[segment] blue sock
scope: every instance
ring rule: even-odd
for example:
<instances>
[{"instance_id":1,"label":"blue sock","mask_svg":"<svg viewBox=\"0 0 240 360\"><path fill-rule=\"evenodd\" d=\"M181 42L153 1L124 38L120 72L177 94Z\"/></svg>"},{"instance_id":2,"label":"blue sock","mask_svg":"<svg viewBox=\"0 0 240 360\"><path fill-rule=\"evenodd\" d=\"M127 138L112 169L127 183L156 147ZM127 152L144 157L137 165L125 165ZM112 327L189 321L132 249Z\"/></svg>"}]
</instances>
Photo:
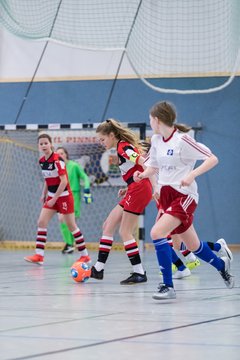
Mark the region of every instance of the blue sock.
<instances>
[{"instance_id":1,"label":"blue sock","mask_svg":"<svg viewBox=\"0 0 240 360\"><path fill-rule=\"evenodd\" d=\"M168 243L166 238L163 238L159 239L153 240L153 244L154 244L158 261L160 269L162 273L163 277L163 281L165 285L169 287L173 287L172 274L172 252L171 247Z\"/></svg>"},{"instance_id":2,"label":"blue sock","mask_svg":"<svg viewBox=\"0 0 240 360\"><path fill-rule=\"evenodd\" d=\"M178 270L182 271L186 268L184 264L183 264L181 260L177 255L175 251L171 245L170 248L171 246L172 256L172 260L173 264L180 263L182 264L179 266L177 266Z\"/></svg>"},{"instance_id":3,"label":"blue sock","mask_svg":"<svg viewBox=\"0 0 240 360\"><path fill-rule=\"evenodd\" d=\"M214 243L214 249L213 250L217 252L221 249L221 245L218 243Z\"/></svg>"},{"instance_id":4,"label":"blue sock","mask_svg":"<svg viewBox=\"0 0 240 360\"><path fill-rule=\"evenodd\" d=\"M221 248L221 245L219 243L207 242L207 243L211 250L218 252Z\"/></svg>"},{"instance_id":5,"label":"blue sock","mask_svg":"<svg viewBox=\"0 0 240 360\"><path fill-rule=\"evenodd\" d=\"M215 255L209 247L207 243L203 242L200 241L200 246L198 250L194 251L194 254L201 259L208 263L214 267L219 271L221 271L224 269L225 265L224 261L220 258Z\"/></svg>"}]
</instances>

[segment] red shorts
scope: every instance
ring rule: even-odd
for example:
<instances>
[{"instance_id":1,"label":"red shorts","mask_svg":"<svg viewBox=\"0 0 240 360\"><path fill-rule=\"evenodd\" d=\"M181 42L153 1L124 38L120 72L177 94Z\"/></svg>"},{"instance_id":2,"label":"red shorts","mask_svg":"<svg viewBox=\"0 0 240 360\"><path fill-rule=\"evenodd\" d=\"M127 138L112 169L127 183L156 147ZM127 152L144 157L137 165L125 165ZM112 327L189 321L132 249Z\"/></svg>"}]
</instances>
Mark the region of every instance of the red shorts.
<instances>
[{"instance_id":1,"label":"red shorts","mask_svg":"<svg viewBox=\"0 0 240 360\"><path fill-rule=\"evenodd\" d=\"M194 199L190 195L186 195L181 193L174 189L170 186L162 186L160 194L160 199L159 203L165 214L169 214L181 220L181 224L175 229L170 234L180 234L186 231L192 224L194 215L193 215L197 205Z\"/></svg>"},{"instance_id":2,"label":"red shorts","mask_svg":"<svg viewBox=\"0 0 240 360\"><path fill-rule=\"evenodd\" d=\"M139 182L138 183L134 182L129 185L126 194L123 199L119 202L119 205L123 207L124 211L125 211L138 215L140 215L144 210L152 198L152 186L149 180L150 179L144 179Z\"/></svg>"},{"instance_id":3,"label":"red shorts","mask_svg":"<svg viewBox=\"0 0 240 360\"><path fill-rule=\"evenodd\" d=\"M47 206L47 201L48 201L53 198L49 196L48 196L46 201L43 206L43 208L45 208L55 210L60 213L63 214L69 214L74 213L74 201L73 196L72 194L68 194L70 195L59 197L57 200L54 206L52 207Z\"/></svg>"}]
</instances>

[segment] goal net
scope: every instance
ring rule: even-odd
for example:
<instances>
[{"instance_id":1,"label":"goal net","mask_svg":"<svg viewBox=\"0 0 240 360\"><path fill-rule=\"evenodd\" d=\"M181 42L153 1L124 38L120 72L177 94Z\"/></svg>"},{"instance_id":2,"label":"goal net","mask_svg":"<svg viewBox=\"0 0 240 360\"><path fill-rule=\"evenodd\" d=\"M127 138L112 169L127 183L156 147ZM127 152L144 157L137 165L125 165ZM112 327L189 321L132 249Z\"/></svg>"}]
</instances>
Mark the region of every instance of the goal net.
<instances>
[{"instance_id":1,"label":"goal net","mask_svg":"<svg viewBox=\"0 0 240 360\"><path fill-rule=\"evenodd\" d=\"M52 138L54 147L64 146L68 150L70 159L77 161L84 169L91 181L91 191L94 201L90 204L85 204L82 198L81 215L77 222L84 235L87 243L98 243L102 230L102 224L108 214L118 201L117 193L120 188L126 186L121 178L116 151L112 149L108 151L97 141L95 129L98 124L86 125L82 124L62 125L53 124L46 126L29 125L23 126L0 126L0 160L1 164L0 181L1 185L0 190L0 241L11 242L17 246L18 243L27 246L36 240L37 221L41 208L40 198L43 185L43 179L38 161L40 156L37 144L37 139L40 133L48 133ZM48 244L62 242L57 215L49 223ZM145 124L126 124L144 138L145 130Z\"/></svg>"},{"instance_id":2,"label":"goal net","mask_svg":"<svg viewBox=\"0 0 240 360\"><path fill-rule=\"evenodd\" d=\"M54 0L48 1L30 0L2 0L0 4L0 22L11 32L20 37L35 40L48 40L84 49L101 50L122 50L125 54L135 73L145 84L158 91L165 92L183 93L208 92L219 90L229 85L238 70L239 63L240 29L239 25L240 9L240 2L236 0L170 0ZM167 82L167 88L165 78L184 78L184 89L181 81ZM203 77L213 77L212 83L204 81Z\"/></svg>"}]
</instances>

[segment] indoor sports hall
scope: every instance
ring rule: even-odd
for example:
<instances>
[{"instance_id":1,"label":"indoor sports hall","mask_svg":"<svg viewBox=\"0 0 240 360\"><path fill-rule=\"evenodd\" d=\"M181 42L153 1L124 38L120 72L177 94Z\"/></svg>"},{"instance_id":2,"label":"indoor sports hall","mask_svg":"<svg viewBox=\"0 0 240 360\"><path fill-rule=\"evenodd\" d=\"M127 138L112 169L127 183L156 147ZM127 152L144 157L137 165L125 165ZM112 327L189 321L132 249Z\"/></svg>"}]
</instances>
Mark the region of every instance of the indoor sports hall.
<instances>
[{"instance_id":1,"label":"indoor sports hall","mask_svg":"<svg viewBox=\"0 0 240 360\"><path fill-rule=\"evenodd\" d=\"M162 358L193 359L213 358L235 360L240 359L240 243L239 236L240 210L240 171L238 151L240 144L239 98L240 84L240 3L236 0L50 0L0 0L0 255L0 360L35 359L52 360L84 358L88 360L102 359L121 360L127 357L153 360ZM160 300L153 296L159 293L163 279L151 236L157 213L156 203L153 199L140 216L134 236L137 242L147 282L123 286L119 283L132 273L132 268L117 230L104 272L104 279L98 280L90 277L83 282L76 282L71 268L79 257L77 249L67 247L58 215L53 217L49 225L43 264L27 262L23 259L34 254L39 231L38 220L42 205L40 200L44 182L39 162L41 155L38 137L44 134L51 138L54 151L62 147L67 150L70 160L81 168L88 180L81 180L79 194L81 211L75 220L83 235L91 261L86 271L88 277L99 256L98 251L104 222L111 210L119 201L119 190L125 187L119 164L119 155L115 148L107 149L99 141L97 130L106 119L116 119L142 141L150 142L153 135L148 112L156 102L174 103L177 113L177 123L189 124L191 140L209 147L219 160L218 166L197 178L200 200L194 215L194 226L201 241L210 243L216 255L224 249L235 285L228 289L218 271L202 260L188 262L189 253L183 248L176 253L190 271L182 278L177 278L178 268L172 264L173 282L177 297Z\"/></svg>"}]
</instances>

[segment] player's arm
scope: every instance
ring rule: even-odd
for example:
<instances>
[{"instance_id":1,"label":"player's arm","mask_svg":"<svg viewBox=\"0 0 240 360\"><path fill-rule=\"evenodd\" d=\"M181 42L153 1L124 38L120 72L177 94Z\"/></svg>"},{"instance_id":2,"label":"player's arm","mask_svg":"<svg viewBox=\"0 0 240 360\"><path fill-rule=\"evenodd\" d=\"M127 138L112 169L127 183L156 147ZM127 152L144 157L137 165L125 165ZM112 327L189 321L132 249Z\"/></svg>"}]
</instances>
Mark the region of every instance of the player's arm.
<instances>
[{"instance_id":1,"label":"player's arm","mask_svg":"<svg viewBox=\"0 0 240 360\"><path fill-rule=\"evenodd\" d=\"M209 171L218 164L218 158L212 153L210 149L203 144L197 142L193 139L186 135L182 136L182 146L181 153L184 163L184 158L188 158L190 155L192 159L203 161L200 165L192 170L185 178L181 180L181 186L189 186L195 179L197 177Z\"/></svg>"},{"instance_id":2,"label":"player's arm","mask_svg":"<svg viewBox=\"0 0 240 360\"><path fill-rule=\"evenodd\" d=\"M118 148L118 154L128 160L136 164L142 165L144 161L144 157L143 157L135 150L133 146L127 143L123 143L125 144L120 144L120 146Z\"/></svg>"},{"instance_id":3,"label":"player's arm","mask_svg":"<svg viewBox=\"0 0 240 360\"><path fill-rule=\"evenodd\" d=\"M138 182L143 179L145 178L149 178L153 176L156 176L156 172L158 169L153 167L147 166L143 172L137 171L134 173L134 181Z\"/></svg>"},{"instance_id":4,"label":"player's arm","mask_svg":"<svg viewBox=\"0 0 240 360\"><path fill-rule=\"evenodd\" d=\"M158 203L159 197L160 197L158 184L157 183L157 179L156 172L155 174L150 176L149 179L151 183L153 192L153 195L152 196L154 200Z\"/></svg>"},{"instance_id":5,"label":"player's arm","mask_svg":"<svg viewBox=\"0 0 240 360\"><path fill-rule=\"evenodd\" d=\"M41 196L40 201L43 203L46 201L48 188L47 185L46 181L44 181L44 183Z\"/></svg>"},{"instance_id":6,"label":"player's arm","mask_svg":"<svg viewBox=\"0 0 240 360\"><path fill-rule=\"evenodd\" d=\"M207 158L204 162L189 173L185 178L181 180L181 186L188 186L194 181L196 177L201 175L210 170L218 164L218 158L214 155L212 154L211 156Z\"/></svg>"},{"instance_id":7,"label":"player's arm","mask_svg":"<svg viewBox=\"0 0 240 360\"><path fill-rule=\"evenodd\" d=\"M80 179L83 180L84 184L84 189L90 189L90 180L88 176L82 167L79 164L78 169L78 174Z\"/></svg>"}]
</instances>

